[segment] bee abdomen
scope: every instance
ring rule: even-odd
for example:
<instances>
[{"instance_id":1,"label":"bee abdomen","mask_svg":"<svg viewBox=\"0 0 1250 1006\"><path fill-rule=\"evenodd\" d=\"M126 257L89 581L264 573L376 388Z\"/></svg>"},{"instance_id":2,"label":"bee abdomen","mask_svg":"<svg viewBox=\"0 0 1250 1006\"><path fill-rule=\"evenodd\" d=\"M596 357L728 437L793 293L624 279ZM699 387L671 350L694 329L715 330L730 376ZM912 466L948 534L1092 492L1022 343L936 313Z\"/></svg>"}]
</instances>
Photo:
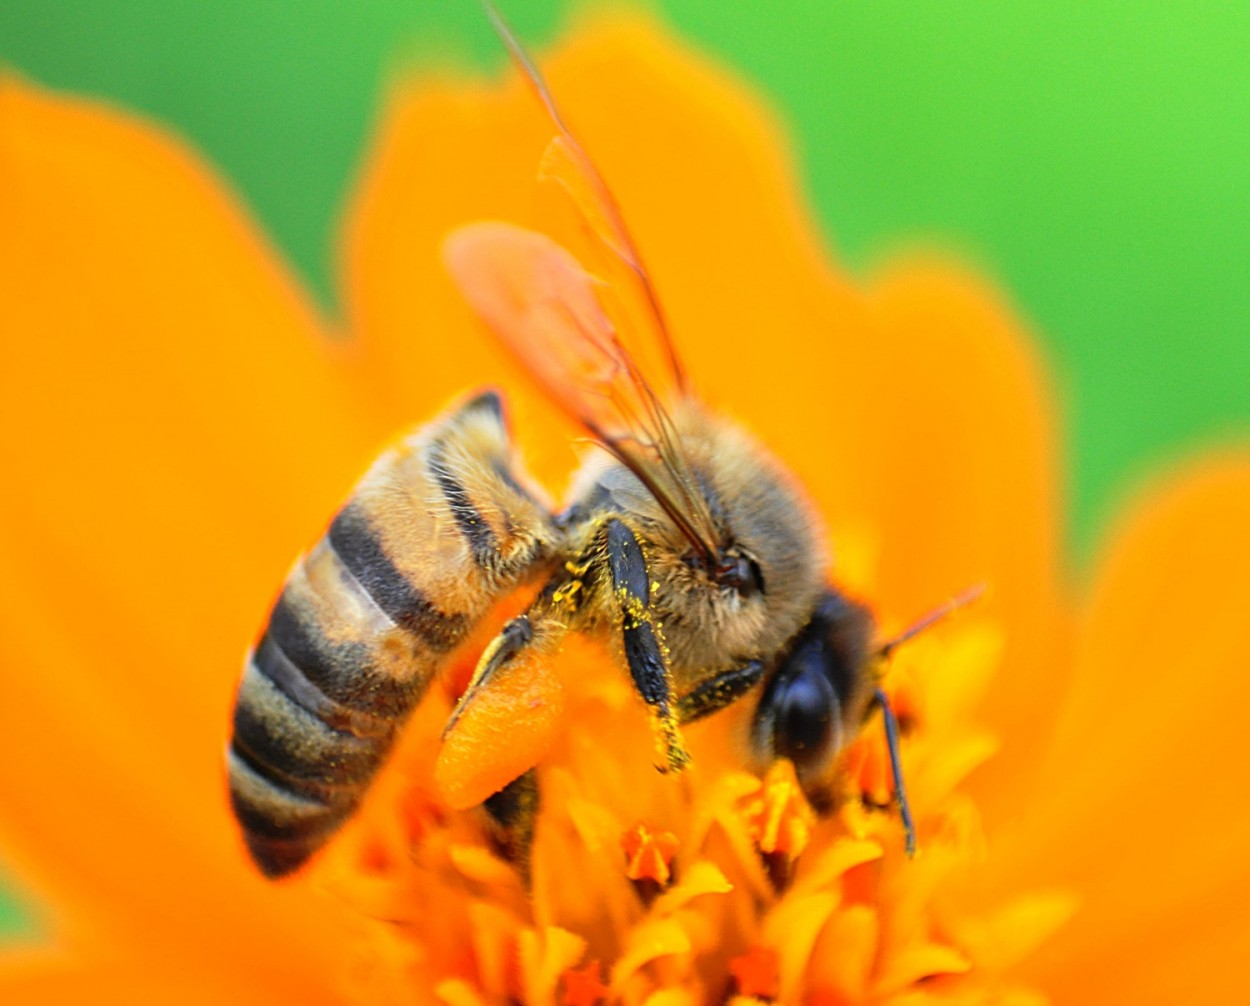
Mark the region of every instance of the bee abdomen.
<instances>
[{"instance_id":1,"label":"bee abdomen","mask_svg":"<svg viewBox=\"0 0 1250 1006\"><path fill-rule=\"evenodd\" d=\"M468 619L462 613L448 614L440 611L392 563L362 506L350 502L337 515L330 528L328 540L339 560L364 593L397 625L416 637L435 653L447 652L462 640L468 629Z\"/></svg>"},{"instance_id":2,"label":"bee abdomen","mask_svg":"<svg viewBox=\"0 0 1250 1006\"><path fill-rule=\"evenodd\" d=\"M268 878L280 877L298 868L321 846L355 808L358 798L357 790L344 790L337 794L315 787L303 788L279 776L271 767L255 760L235 741L226 755L232 807L244 833L244 839L254 861Z\"/></svg>"},{"instance_id":3,"label":"bee abdomen","mask_svg":"<svg viewBox=\"0 0 1250 1006\"><path fill-rule=\"evenodd\" d=\"M507 440L498 399L488 393L385 453L367 474L316 547L295 566L248 663L237 696L228 765L231 799L253 858L267 876L280 876L301 866L350 815L391 750L396 736L440 667L498 595L515 584L550 553L550 517L510 474L506 456Z\"/></svg>"},{"instance_id":4,"label":"bee abdomen","mask_svg":"<svg viewBox=\"0 0 1250 1006\"><path fill-rule=\"evenodd\" d=\"M391 748L396 733L422 695L444 655L465 632L466 619L443 615L430 604L417 603L410 587L405 608L399 605L402 590L375 562L363 584L334 546L336 538L351 543L352 538L332 532L296 567L270 617L269 625L247 664L236 701L229 766L232 801L253 858L267 875L277 876L294 869L321 846L353 810ZM352 507L348 505L335 528L353 527ZM356 545L368 538L367 527L356 534Z\"/></svg>"},{"instance_id":5,"label":"bee abdomen","mask_svg":"<svg viewBox=\"0 0 1250 1006\"><path fill-rule=\"evenodd\" d=\"M388 753L397 722L344 706L322 693L275 641L271 628L248 662L236 701L228 768L232 804L253 858L267 876L278 877L296 868L315 852L353 811L367 783Z\"/></svg>"},{"instance_id":6,"label":"bee abdomen","mask_svg":"<svg viewBox=\"0 0 1250 1006\"><path fill-rule=\"evenodd\" d=\"M371 711L345 705L329 697L297 667L267 632L245 669L244 686L252 675L262 675L269 687L276 689L298 708L316 717L328 728L355 738L385 738L394 728L394 721Z\"/></svg>"},{"instance_id":7,"label":"bee abdomen","mask_svg":"<svg viewBox=\"0 0 1250 1006\"><path fill-rule=\"evenodd\" d=\"M302 695L297 689L306 687L310 693L317 690L306 681L292 689L292 680L277 681L262 667L276 664L283 671L297 669L267 640L247 667L240 689L234 717L234 745L262 765L272 766L281 776L331 786L354 786L370 779L389 747L396 726L395 721L376 718L367 727L359 715L322 696ZM370 731L358 733L354 728Z\"/></svg>"}]
</instances>

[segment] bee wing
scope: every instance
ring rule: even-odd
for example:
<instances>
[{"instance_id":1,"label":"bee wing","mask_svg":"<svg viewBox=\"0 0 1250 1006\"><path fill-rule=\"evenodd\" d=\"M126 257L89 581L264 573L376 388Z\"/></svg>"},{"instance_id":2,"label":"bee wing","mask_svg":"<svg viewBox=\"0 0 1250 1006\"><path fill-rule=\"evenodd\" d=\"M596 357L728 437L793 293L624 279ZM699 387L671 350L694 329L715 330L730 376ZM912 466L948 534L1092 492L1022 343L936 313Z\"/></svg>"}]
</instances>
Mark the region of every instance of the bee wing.
<instances>
[{"instance_id":1,"label":"bee wing","mask_svg":"<svg viewBox=\"0 0 1250 1006\"><path fill-rule=\"evenodd\" d=\"M451 273L472 308L523 363L551 397L637 477L708 563L713 563L716 553L711 517L692 476L678 434L655 385L634 353L628 350L602 299L613 291L611 285L590 274L569 251L544 234L502 222L480 222L453 231L443 250Z\"/></svg>"},{"instance_id":2,"label":"bee wing","mask_svg":"<svg viewBox=\"0 0 1250 1006\"><path fill-rule=\"evenodd\" d=\"M444 245L444 257L452 276L472 309L525 365L549 395L579 421L588 419L602 426L610 422L604 389L612 387L618 362L614 327L594 293L596 281L567 250L545 235L504 222L486 221L465 226L451 232Z\"/></svg>"},{"instance_id":3,"label":"bee wing","mask_svg":"<svg viewBox=\"0 0 1250 1006\"><path fill-rule=\"evenodd\" d=\"M605 297L610 303L610 313L620 318L619 333L637 360L646 361L655 387L671 387L678 395L690 394L687 377L670 335L658 295L609 189L577 141L564 129L550 141L540 160L538 180L564 195L573 212L575 226L569 234L580 258L603 280Z\"/></svg>"},{"instance_id":4,"label":"bee wing","mask_svg":"<svg viewBox=\"0 0 1250 1006\"><path fill-rule=\"evenodd\" d=\"M485 0L487 12L513 60L543 106L556 132L540 161L539 180L552 183L564 191L580 219L582 233L592 247L589 257L620 293L628 289L641 295L640 327L648 329L651 340L662 349L668 374L680 394L689 394L685 372L669 334L660 302L645 266L612 193L596 166L568 127L541 73L492 2Z\"/></svg>"},{"instance_id":5,"label":"bee wing","mask_svg":"<svg viewBox=\"0 0 1250 1006\"><path fill-rule=\"evenodd\" d=\"M652 282L606 182L565 123L542 76L490 0L485 5L497 31L547 113L556 133L540 160L539 179L564 192L576 215L576 247L585 251L580 259L548 236L501 224L476 225L453 234L447 249L450 267L470 303L562 406L639 479L709 565L715 562L715 533L706 501L694 482L679 437L662 401L690 395L683 367L673 345Z\"/></svg>"}]
</instances>

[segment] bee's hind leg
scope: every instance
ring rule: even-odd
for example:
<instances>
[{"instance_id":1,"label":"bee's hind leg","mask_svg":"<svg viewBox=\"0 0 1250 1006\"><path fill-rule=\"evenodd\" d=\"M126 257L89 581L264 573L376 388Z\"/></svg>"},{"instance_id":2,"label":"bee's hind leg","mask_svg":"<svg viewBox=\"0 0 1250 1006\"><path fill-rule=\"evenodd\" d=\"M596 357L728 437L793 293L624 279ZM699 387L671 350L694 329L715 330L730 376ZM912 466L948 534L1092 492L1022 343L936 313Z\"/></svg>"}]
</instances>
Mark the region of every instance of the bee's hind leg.
<instances>
[{"instance_id":1,"label":"bee's hind leg","mask_svg":"<svg viewBox=\"0 0 1250 1006\"><path fill-rule=\"evenodd\" d=\"M489 837L497 853L515 866L526 888L531 886L531 855L535 823L540 804L540 790L536 771L531 768L481 804L487 820Z\"/></svg>"},{"instance_id":2,"label":"bee's hind leg","mask_svg":"<svg viewBox=\"0 0 1250 1006\"><path fill-rule=\"evenodd\" d=\"M663 758L662 771L681 771L691 759L681 739L671 674L661 636L650 606L650 578L644 554L632 530L623 521L612 519L605 523L605 545L613 591L622 613L622 643L635 688L654 713Z\"/></svg>"},{"instance_id":3,"label":"bee's hind leg","mask_svg":"<svg viewBox=\"0 0 1250 1006\"><path fill-rule=\"evenodd\" d=\"M527 891L531 882L531 853L535 823L539 807L539 782L534 766L560 718L563 702L559 679L547 671L545 657L552 639L559 636L562 627L533 609L509 621L480 658L475 673L443 730L444 744L435 767L435 780L445 800L460 810L479 804L489 839L496 853L515 867Z\"/></svg>"},{"instance_id":4,"label":"bee's hind leg","mask_svg":"<svg viewBox=\"0 0 1250 1006\"><path fill-rule=\"evenodd\" d=\"M434 775L435 784L443 800L454 809L465 809L485 803L538 763L557 737L564 714L564 689L558 671L552 666L551 653L567 626L551 614L546 590L527 612L509 621L483 653L470 682L445 725Z\"/></svg>"},{"instance_id":5,"label":"bee's hind leg","mask_svg":"<svg viewBox=\"0 0 1250 1006\"><path fill-rule=\"evenodd\" d=\"M481 655L472 677L443 729L444 739L449 735L480 690L488 685L495 676L533 643L535 632L529 611L510 620Z\"/></svg>"}]
</instances>

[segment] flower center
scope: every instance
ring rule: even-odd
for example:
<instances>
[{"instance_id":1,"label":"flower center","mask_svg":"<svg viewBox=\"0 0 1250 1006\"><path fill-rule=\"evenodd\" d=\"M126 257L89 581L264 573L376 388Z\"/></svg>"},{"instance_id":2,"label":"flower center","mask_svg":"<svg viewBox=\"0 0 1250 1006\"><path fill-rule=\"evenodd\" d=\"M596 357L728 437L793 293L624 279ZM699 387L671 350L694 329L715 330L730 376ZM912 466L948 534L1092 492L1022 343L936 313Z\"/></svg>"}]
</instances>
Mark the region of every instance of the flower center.
<instances>
[{"instance_id":1,"label":"flower center","mask_svg":"<svg viewBox=\"0 0 1250 1006\"><path fill-rule=\"evenodd\" d=\"M993 627L962 620L897 657L886 684L904 729L902 745L921 849L913 859L906 855L880 719L871 717L836 765L831 805L816 813L787 760L753 774L742 755L750 698L688 730L694 764L680 776L653 771L650 720L612 662L585 647L561 656L570 693L567 729L537 772L541 802L526 869L498 839L484 810L453 812L439 804L431 770L448 701L433 694L419 711L400 751L353 824L318 866L315 876L360 918L359 962L345 981L357 1001L502 1002L565 1004L643 1003L662 990L684 1003L721 1002L737 995L765 1001L859 1002L938 982L954 998L976 999L1004 985L978 912L961 909L961 886L975 872L982 839L975 807L957 787L988 739L964 713L975 696L944 693L986 680L998 658Z\"/></svg>"}]
</instances>

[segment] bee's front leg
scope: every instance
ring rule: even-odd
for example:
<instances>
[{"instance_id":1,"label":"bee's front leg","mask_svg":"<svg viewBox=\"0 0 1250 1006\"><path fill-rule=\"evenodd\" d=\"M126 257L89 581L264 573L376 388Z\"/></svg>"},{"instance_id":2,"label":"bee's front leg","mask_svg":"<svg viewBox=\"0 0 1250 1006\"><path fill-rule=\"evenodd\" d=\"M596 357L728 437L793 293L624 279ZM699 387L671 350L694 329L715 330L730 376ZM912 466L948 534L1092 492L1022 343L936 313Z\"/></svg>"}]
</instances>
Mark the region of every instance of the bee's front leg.
<instances>
[{"instance_id":1,"label":"bee's front leg","mask_svg":"<svg viewBox=\"0 0 1250 1006\"><path fill-rule=\"evenodd\" d=\"M705 680L692 690L679 698L677 702L677 714L679 722L683 724L699 720L732 704L741 698L763 679L766 668L761 660L748 660L741 666L717 673Z\"/></svg>"},{"instance_id":2,"label":"bee's front leg","mask_svg":"<svg viewBox=\"0 0 1250 1006\"><path fill-rule=\"evenodd\" d=\"M650 578L644 553L633 532L625 522L611 518L605 525L605 547L614 595L622 616L622 639L625 657L636 689L654 713L662 758L661 771L680 771L691 761L681 738L671 675L662 639L650 602Z\"/></svg>"}]
</instances>

